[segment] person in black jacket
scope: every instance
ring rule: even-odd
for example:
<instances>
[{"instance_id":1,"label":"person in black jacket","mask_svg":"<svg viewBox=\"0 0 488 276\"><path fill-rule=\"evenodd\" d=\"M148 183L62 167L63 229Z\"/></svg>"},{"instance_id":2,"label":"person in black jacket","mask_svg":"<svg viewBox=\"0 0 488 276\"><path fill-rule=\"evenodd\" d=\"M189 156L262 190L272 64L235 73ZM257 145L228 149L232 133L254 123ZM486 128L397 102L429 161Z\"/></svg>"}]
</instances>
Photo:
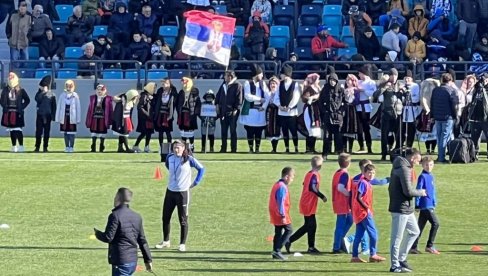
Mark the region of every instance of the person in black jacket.
<instances>
[{"instance_id":1,"label":"person in black jacket","mask_svg":"<svg viewBox=\"0 0 488 276\"><path fill-rule=\"evenodd\" d=\"M248 20L250 12L250 4L248 0L227 0L226 3L228 15L232 14L235 19L236 17L236 25L242 26L246 26L248 24Z\"/></svg>"},{"instance_id":2,"label":"person in black jacket","mask_svg":"<svg viewBox=\"0 0 488 276\"><path fill-rule=\"evenodd\" d=\"M75 6L73 9L73 15L68 18L67 39L67 44L70 46L78 46L88 41L93 31L93 22L91 18L83 15L81 6Z\"/></svg>"},{"instance_id":3,"label":"person in black jacket","mask_svg":"<svg viewBox=\"0 0 488 276\"><path fill-rule=\"evenodd\" d=\"M217 115L221 121L221 135L222 143L220 153L224 153L227 152L227 140L229 128L230 128L231 142L231 152L233 153L237 152L237 123L240 112L241 105L243 104L243 86L238 82L234 71L226 71L224 76L225 82L220 87L217 93L215 103L217 106Z\"/></svg>"},{"instance_id":4,"label":"person in black jacket","mask_svg":"<svg viewBox=\"0 0 488 276\"><path fill-rule=\"evenodd\" d=\"M182 83L182 88L179 92L176 98L175 106L178 117L177 122L179 128L181 132L182 139L185 144L188 139L190 143L190 150L193 151L194 147L194 130L198 129L197 119L201 109L201 101L199 95L199 90L194 84L192 79L188 77L183 77L181 81Z\"/></svg>"},{"instance_id":5,"label":"person in black jacket","mask_svg":"<svg viewBox=\"0 0 488 276\"><path fill-rule=\"evenodd\" d=\"M155 130L158 132L158 137L160 149L161 158L161 162L165 162L167 152L163 152L164 135L166 135L166 139L169 145L172 141L173 121L175 116L175 100L178 94L176 87L172 83L170 78L164 78L161 83L162 83L161 87L157 90L154 101L153 117L154 125Z\"/></svg>"},{"instance_id":6,"label":"person in black jacket","mask_svg":"<svg viewBox=\"0 0 488 276\"><path fill-rule=\"evenodd\" d=\"M477 0L458 0L456 11L456 16L459 21L458 42L459 44L463 45L468 49L472 48L477 29L477 25L479 21L479 4Z\"/></svg>"},{"instance_id":7,"label":"person in black jacket","mask_svg":"<svg viewBox=\"0 0 488 276\"><path fill-rule=\"evenodd\" d=\"M373 30L370 26L367 26L364 31L364 32L358 39L358 44L357 48L359 54L363 55L366 60L371 61L375 60L379 60L380 56L381 56L380 52L382 52L378 49L381 49L379 41L376 35Z\"/></svg>"},{"instance_id":8,"label":"person in black jacket","mask_svg":"<svg viewBox=\"0 0 488 276\"><path fill-rule=\"evenodd\" d=\"M486 138L488 135L488 73L484 73L476 84L471 104L467 107L470 115L469 119L472 125L471 136L473 141L475 145L477 156L479 151L481 134L483 132Z\"/></svg>"},{"instance_id":9,"label":"person in black jacket","mask_svg":"<svg viewBox=\"0 0 488 276\"><path fill-rule=\"evenodd\" d=\"M373 25L379 25L379 17L382 15L387 13L387 5L386 0L370 0L372 1L368 1L367 6L366 12L370 17L373 23Z\"/></svg>"},{"instance_id":10,"label":"person in black jacket","mask_svg":"<svg viewBox=\"0 0 488 276\"><path fill-rule=\"evenodd\" d=\"M114 208L109 216L105 231L103 232L94 228L95 235L98 240L109 244L108 253L108 260L112 267L112 275L132 275L136 271L138 255L137 254L138 246L141 250L147 272L152 272L152 259L147 240L145 236L142 217L137 213L129 208L129 203L131 202L133 195L132 191L126 188L119 188L114 199Z\"/></svg>"},{"instance_id":11,"label":"person in black jacket","mask_svg":"<svg viewBox=\"0 0 488 276\"><path fill-rule=\"evenodd\" d=\"M43 152L48 152L48 147L50 135L51 122L55 120L56 106L56 97L51 88L52 82L52 78L49 74L41 79L38 91L35 96L35 100L37 104L36 131L35 135L36 139L34 152L39 152L41 143L41 137L44 133L43 146Z\"/></svg>"},{"instance_id":12,"label":"person in black jacket","mask_svg":"<svg viewBox=\"0 0 488 276\"><path fill-rule=\"evenodd\" d=\"M100 73L103 69L100 57L94 55L94 44L90 42L84 45L84 55L77 60L86 62L80 62L78 66L79 67L78 74L78 78L94 78L98 69L98 74L100 77Z\"/></svg>"},{"instance_id":13,"label":"person in black jacket","mask_svg":"<svg viewBox=\"0 0 488 276\"><path fill-rule=\"evenodd\" d=\"M420 233L419 227L414 212L414 204L412 201L414 197L426 196L426 190L415 190L413 183L412 171L414 166L419 164L421 159L421 155L419 151L415 149L408 149L406 152L406 157L398 156L393 162L393 166L391 171L390 182L388 189L389 193L389 211L392 217L390 246L391 264L390 272L400 273L405 272L411 272L412 270L406 259L410 249ZM407 233L406 241L404 241L404 233Z\"/></svg>"},{"instance_id":14,"label":"person in black jacket","mask_svg":"<svg viewBox=\"0 0 488 276\"><path fill-rule=\"evenodd\" d=\"M153 109L154 103L153 96L156 90L156 83L152 82L148 82L144 87L144 91L140 95L139 101L137 106L138 116L138 124L136 130L140 134L137 138L135 143L133 147L133 151L137 153L142 152L139 145L143 138L145 138L145 143L144 152L149 153L151 152L149 147L151 136L154 132L153 115Z\"/></svg>"},{"instance_id":15,"label":"person in black jacket","mask_svg":"<svg viewBox=\"0 0 488 276\"><path fill-rule=\"evenodd\" d=\"M118 148L117 152L122 153L124 152L129 153L133 153L133 150L129 148L128 143L128 139L129 135L133 130L133 125L131 117L133 108L137 103L139 96L138 90L132 89L125 93L112 98L115 104L112 120L112 129L114 133L119 136Z\"/></svg>"},{"instance_id":16,"label":"person in black jacket","mask_svg":"<svg viewBox=\"0 0 488 276\"><path fill-rule=\"evenodd\" d=\"M133 60L138 61L141 65L147 61L149 56L150 51L150 47L148 43L145 42L142 38L141 34L137 32L136 31L133 35L133 42L130 43L127 53L127 60Z\"/></svg>"},{"instance_id":17,"label":"person in black jacket","mask_svg":"<svg viewBox=\"0 0 488 276\"><path fill-rule=\"evenodd\" d=\"M441 77L441 86L434 89L432 93L431 102L431 112L432 116L435 121L435 127L437 135L438 153L438 162L446 162L445 155L446 148L453 131L454 121L457 117L457 112L456 108L458 104L458 99L454 90L449 85L452 80L452 75L448 73L444 73Z\"/></svg>"},{"instance_id":18,"label":"person in black jacket","mask_svg":"<svg viewBox=\"0 0 488 276\"><path fill-rule=\"evenodd\" d=\"M127 13L127 5L122 1L116 2L116 7L115 11L111 17L109 22L108 29L109 33L113 35L114 44L122 44L126 47L130 44L130 26L134 20L133 16L129 13Z\"/></svg>"},{"instance_id":19,"label":"person in black jacket","mask_svg":"<svg viewBox=\"0 0 488 276\"><path fill-rule=\"evenodd\" d=\"M39 62L40 60L39 66L44 69L47 65L42 61L46 60L50 61L55 61L59 60L63 58L65 49L64 44L61 39L58 39L55 35L52 29L47 29L45 33L44 39L40 41L39 48ZM57 61L54 65L56 69L59 69L60 65Z\"/></svg>"}]
</instances>

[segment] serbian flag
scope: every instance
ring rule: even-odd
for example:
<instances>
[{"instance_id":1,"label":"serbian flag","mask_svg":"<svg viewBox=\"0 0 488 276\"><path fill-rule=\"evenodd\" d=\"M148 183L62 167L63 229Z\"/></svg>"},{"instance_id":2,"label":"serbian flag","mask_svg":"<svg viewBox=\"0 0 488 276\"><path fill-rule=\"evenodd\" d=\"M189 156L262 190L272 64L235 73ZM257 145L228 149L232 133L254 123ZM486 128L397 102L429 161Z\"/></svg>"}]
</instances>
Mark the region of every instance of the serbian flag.
<instances>
[{"instance_id":1,"label":"serbian flag","mask_svg":"<svg viewBox=\"0 0 488 276\"><path fill-rule=\"evenodd\" d=\"M220 64L227 66L229 63L232 41L236 20L235 18L218 15L202 11L193 10L185 13L186 21L186 33L183 41L182 52L189 55L210 59Z\"/></svg>"}]
</instances>

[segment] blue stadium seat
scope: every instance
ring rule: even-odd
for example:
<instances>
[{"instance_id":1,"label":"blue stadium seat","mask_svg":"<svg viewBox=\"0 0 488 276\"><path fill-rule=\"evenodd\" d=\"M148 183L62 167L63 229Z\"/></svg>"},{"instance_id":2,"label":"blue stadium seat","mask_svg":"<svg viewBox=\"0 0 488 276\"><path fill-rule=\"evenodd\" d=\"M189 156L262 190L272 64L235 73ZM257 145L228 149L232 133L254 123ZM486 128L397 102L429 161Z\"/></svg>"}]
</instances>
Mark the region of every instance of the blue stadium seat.
<instances>
[{"instance_id":1,"label":"blue stadium seat","mask_svg":"<svg viewBox=\"0 0 488 276\"><path fill-rule=\"evenodd\" d=\"M340 57L344 56L349 58L353 55L357 54L357 48L351 47L349 48L342 48L338 49L337 55Z\"/></svg>"},{"instance_id":2,"label":"blue stadium seat","mask_svg":"<svg viewBox=\"0 0 488 276\"><path fill-rule=\"evenodd\" d=\"M213 6L217 14L222 15L227 15L227 6L225 5L216 5L214 6Z\"/></svg>"},{"instance_id":3,"label":"blue stadium seat","mask_svg":"<svg viewBox=\"0 0 488 276\"><path fill-rule=\"evenodd\" d=\"M76 78L77 76L77 70L62 69L57 72L57 74L59 79L67 79Z\"/></svg>"},{"instance_id":4,"label":"blue stadium seat","mask_svg":"<svg viewBox=\"0 0 488 276\"><path fill-rule=\"evenodd\" d=\"M342 15L323 15L322 18L322 23L328 26L342 26L343 24L343 19Z\"/></svg>"},{"instance_id":5,"label":"blue stadium seat","mask_svg":"<svg viewBox=\"0 0 488 276\"><path fill-rule=\"evenodd\" d=\"M124 78L127 79L137 79L137 74L138 74L137 70L126 70L124 74ZM144 79L145 75L145 71L144 69L140 69L140 78L143 79Z\"/></svg>"},{"instance_id":6,"label":"blue stadium seat","mask_svg":"<svg viewBox=\"0 0 488 276\"><path fill-rule=\"evenodd\" d=\"M297 34L296 41L298 47L310 47L312 38L316 35L316 30L318 29L314 26L299 26L297 30Z\"/></svg>"},{"instance_id":7,"label":"blue stadium seat","mask_svg":"<svg viewBox=\"0 0 488 276\"><path fill-rule=\"evenodd\" d=\"M236 26L235 28L234 35L234 39L236 43L237 46L242 50L244 46L244 38L245 30L244 26Z\"/></svg>"},{"instance_id":8,"label":"blue stadium seat","mask_svg":"<svg viewBox=\"0 0 488 276\"><path fill-rule=\"evenodd\" d=\"M340 33L341 29L340 28L342 27L336 26L328 26L327 29L329 33L329 35L331 35L337 39L341 38L340 37Z\"/></svg>"},{"instance_id":9,"label":"blue stadium seat","mask_svg":"<svg viewBox=\"0 0 488 276\"><path fill-rule=\"evenodd\" d=\"M34 78L35 74L35 70L29 69L23 69L25 70L21 70L17 72L16 72L19 77L22 78Z\"/></svg>"},{"instance_id":10,"label":"blue stadium seat","mask_svg":"<svg viewBox=\"0 0 488 276\"><path fill-rule=\"evenodd\" d=\"M147 71L147 79L150 80L160 80L168 77L168 71L164 70L152 69Z\"/></svg>"},{"instance_id":11,"label":"blue stadium seat","mask_svg":"<svg viewBox=\"0 0 488 276\"><path fill-rule=\"evenodd\" d=\"M269 42L269 47L272 47L277 49L278 51L279 57L286 59L288 56L288 47L290 40L290 28L287 26L271 26Z\"/></svg>"},{"instance_id":12,"label":"blue stadium seat","mask_svg":"<svg viewBox=\"0 0 488 276\"><path fill-rule=\"evenodd\" d=\"M342 6L340 5L331 5L327 4L329 5L324 5L323 11L323 15L338 15L342 16L342 11L341 13Z\"/></svg>"},{"instance_id":13,"label":"blue stadium seat","mask_svg":"<svg viewBox=\"0 0 488 276\"><path fill-rule=\"evenodd\" d=\"M28 48L28 52L29 60L35 60L39 59L39 47L35 46L29 46Z\"/></svg>"},{"instance_id":14,"label":"blue stadium seat","mask_svg":"<svg viewBox=\"0 0 488 276\"><path fill-rule=\"evenodd\" d=\"M177 26L167 25L160 26L159 33L163 37L165 41L169 46L171 48L173 48L175 46L177 38L178 38L178 33L179 31Z\"/></svg>"},{"instance_id":15,"label":"blue stadium seat","mask_svg":"<svg viewBox=\"0 0 488 276\"><path fill-rule=\"evenodd\" d=\"M273 25L275 26L271 26L270 33L270 37L283 37L289 39L290 39L290 30L289 26L285 26Z\"/></svg>"},{"instance_id":16,"label":"blue stadium seat","mask_svg":"<svg viewBox=\"0 0 488 276\"><path fill-rule=\"evenodd\" d=\"M376 35L378 37L382 37L384 34L384 30L383 26L371 26L371 27Z\"/></svg>"},{"instance_id":17,"label":"blue stadium seat","mask_svg":"<svg viewBox=\"0 0 488 276\"><path fill-rule=\"evenodd\" d=\"M102 35L106 36L108 31L107 32L108 26L104 25L97 25L93 27L95 28L94 29L92 35L93 38L97 38L98 36Z\"/></svg>"},{"instance_id":18,"label":"blue stadium seat","mask_svg":"<svg viewBox=\"0 0 488 276\"><path fill-rule=\"evenodd\" d=\"M341 40L345 43L349 45L351 47L355 47L355 40L349 28L349 26L343 26Z\"/></svg>"},{"instance_id":19,"label":"blue stadium seat","mask_svg":"<svg viewBox=\"0 0 488 276\"><path fill-rule=\"evenodd\" d=\"M64 23L53 23L53 31L56 37L59 38L64 38L66 37L66 33L67 25Z\"/></svg>"},{"instance_id":20,"label":"blue stadium seat","mask_svg":"<svg viewBox=\"0 0 488 276\"><path fill-rule=\"evenodd\" d=\"M52 71L51 70L41 69L37 69L35 73L35 78L36 78L40 79L44 77L44 76L51 75Z\"/></svg>"},{"instance_id":21,"label":"blue stadium seat","mask_svg":"<svg viewBox=\"0 0 488 276\"><path fill-rule=\"evenodd\" d=\"M343 37L346 36L353 36L353 34L352 34L350 29L349 26L343 26L342 29L342 33L341 33Z\"/></svg>"},{"instance_id":22,"label":"blue stadium seat","mask_svg":"<svg viewBox=\"0 0 488 276\"><path fill-rule=\"evenodd\" d=\"M67 23L69 16L71 16L73 13L73 6L71 5L56 5L55 8L59 16L60 21L54 21L54 23Z\"/></svg>"},{"instance_id":23,"label":"blue stadium seat","mask_svg":"<svg viewBox=\"0 0 488 276\"><path fill-rule=\"evenodd\" d=\"M102 78L105 79L123 79L123 71L119 69L112 69L108 70L103 70L102 74Z\"/></svg>"},{"instance_id":24,"label":"blue stadium seat","mask_svg":"<svg viewBox=\"0 0 488 276\"><path fill-rule=\"evenodd\" d=\"M182 70L171 70L170 73L169 77L172 79L182 79L180 78L185 77L189 75L188 71Z\"/></svg>"},{"instance_id":25,"label":"blue stadium seat","mask_svg":"<svg viewBox=\"0 0 488 276\"><path fill-rule=\"evenodd\" d=\"M316 4L312 5L303 5L302 8L300 18L300 25L317 25L321 23L322 13L322 5L319 5Z\"/></svg>"},{"instance_id":26,"label":"blue stadium seat","mask_svg":"<svg viewBox=\"0 0 488 276\"><path fill-rule=\"evenodd\" d=\"M273 17L274 25L283 25L288 26L293 21L294 15L294 6L292 5L276 5L274 8L273 13Z\"/></svg>"},{"instance_id":27,"label":"blue stadium seat","mask_svg":"<svg viewBox=\"0 0 488 276\"><path fill-rule=\"evenodd\" d=\"M298 60L312 60L313 58L312 52L310 46L306 47L296 47L294 51L298 58Z\"/></svg>"},{"instance_id":28,"label":"blue stadium seat","mask_svg":"<svg viewBox=\"0 0 488 276\"><path fill-rule=\"evenodd\" d=\"M81 47L66 47L65 50L65 60L76 60L80 58L83 54L83 49L82 51ZM63 63L63 67L66 68L76 69L78 68L78 64L73 62L65 62L67 63Z\"/></svg>"}]
</instances>

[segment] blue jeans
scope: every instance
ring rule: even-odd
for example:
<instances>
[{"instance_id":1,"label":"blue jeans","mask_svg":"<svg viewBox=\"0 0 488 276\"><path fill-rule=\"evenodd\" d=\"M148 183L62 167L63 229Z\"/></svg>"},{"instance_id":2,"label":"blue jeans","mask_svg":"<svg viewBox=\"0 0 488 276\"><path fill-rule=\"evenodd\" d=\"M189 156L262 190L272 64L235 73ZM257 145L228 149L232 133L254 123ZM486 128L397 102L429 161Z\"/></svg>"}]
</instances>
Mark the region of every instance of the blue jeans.
<instances>
[{"instance_id":1,"label":"blue jeans","mask_svg":"<svg viewBox=\"0 0 488 276\"><path fill-rule=\"evenodd\" d=\"M18 49L10 47L10 59L11 61L22 60L28 60L28 50L27 46L25 49ZM12 67L15 68L19 68L23 67L23 64L21 63L13 63L12 61Z\"/></svg>"},{"instance_id":2,"label":"blue jeans","mask_svg":"<svg viewBox=\"0 0 488 276\"><path fill-rule=\"evenodd\" d=\"M112 265L112 276L129 276L133 275L136 270L137 262L135 262L131 263L118 265Z\"/></svg>"},{"instance_id":3,"label":"blue jeans","mask_svg":"<svg viewBox=\"0 0 488 276\"><path fill-rule=\"evenodd\" d=\"M347 213L349 214L337 215L336 224L334 235L333 251L334 250L340 250L341 248L342 241L353 224L352 215L351 213Z\"/></svg>"},{"instance_id":4,"label":"blue jeans","mask_svg":"<svg viewBox=\"0 0 488 276\"><path fill-rule=\"evenodd\" d=\"M374 220L370 213L368 216L360 222L361 223L356 224L356 233L353 245L353 249L352 256L357 258L359 254L359 245L363 237L365 232L367 232L370 240L369 244L370 250L370 255L372 256L376 255L377 249L376 250L377 238L377 233Z\"/></svg>"},{"instance_id":5,"label":"blue jeans","mask_svg":"<svg viewBox=\"0 0 488 276\"><path fill-rule=\"evenodd\" d=\"M438 150L438 161L442 162L446 161L445 154L447 143L450 141L453 130L453 125L454 123L452 119L449 119L445 121L436 121L435 123L435 127L437 136Z\"/></svg>"}]
</instances>

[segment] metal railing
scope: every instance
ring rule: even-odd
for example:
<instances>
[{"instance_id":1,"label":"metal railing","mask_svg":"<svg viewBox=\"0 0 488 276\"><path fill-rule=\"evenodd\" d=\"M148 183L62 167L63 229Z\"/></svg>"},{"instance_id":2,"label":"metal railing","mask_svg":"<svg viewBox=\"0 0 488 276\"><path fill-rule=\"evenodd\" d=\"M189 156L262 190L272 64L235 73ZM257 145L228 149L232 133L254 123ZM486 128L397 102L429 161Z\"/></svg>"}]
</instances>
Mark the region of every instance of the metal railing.
<instances>
[{"instance_id":1,"label":"metal railing","mask_svg":"<svg viewBox=\"0 0 488 276\"><path fill-rule=\"evenodd\" d=\"M3 62L1 60L0 62L0 88L4 88L3 87L5 84L5 66Z\"/></svg>"}]
</instances>

